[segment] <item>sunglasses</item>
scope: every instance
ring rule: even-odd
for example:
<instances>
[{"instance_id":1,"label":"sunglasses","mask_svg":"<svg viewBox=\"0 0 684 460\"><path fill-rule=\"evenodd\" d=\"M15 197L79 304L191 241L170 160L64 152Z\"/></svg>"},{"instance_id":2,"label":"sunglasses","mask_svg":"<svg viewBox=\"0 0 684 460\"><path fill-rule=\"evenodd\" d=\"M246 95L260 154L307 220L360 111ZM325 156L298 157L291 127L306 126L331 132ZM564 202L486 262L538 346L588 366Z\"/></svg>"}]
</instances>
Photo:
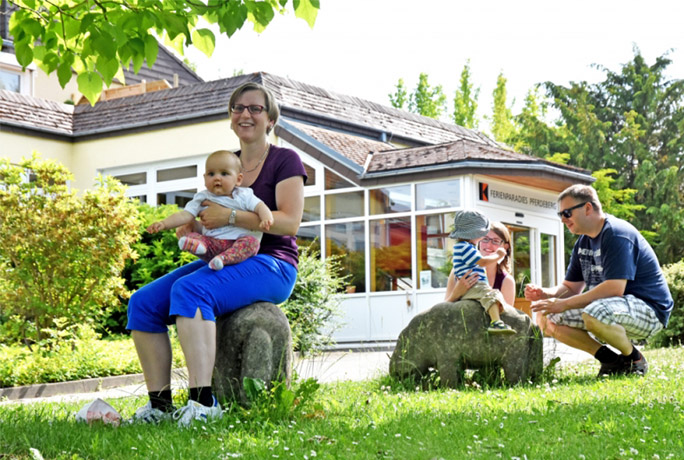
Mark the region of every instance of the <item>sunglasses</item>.
<instances>
[{"instance_id":1,"label":"sunglasses","mask_svg":"<svg viewBox=\"0 0 684 460\"><path fill-rule=\"evenodd\" d=\"M572 217L573 211L574 210L583 206L589 202L584 202L571 207L570 207L559 212L556 214L561 218L565 217L564 218L568 219Z\"/></svg>"},{"instance_id":2,"label":"sunglasses","mask_svg":"<svg viewBox=\"0 0 684 460\"><path fill-rule=\"evenodd\" d=\"M503 240L495 238L491 238L485 237L480 241L483 243L492 244L497 246L501 246L504 242Z\"/></svg>"},{"instance_id":3,"label":"sunglasses","mask_svg":"<svg viewBox=\"0 0 684 460\"><path fill-rule=\"evenodd\" d=\"M234 113L239 114L243 113L247 109L251 115L256 115L262 113L265 107L261 105L250 105L246 106L241 104L234 104L231 108L231 112Z\"/></svg>"}]
</instances>

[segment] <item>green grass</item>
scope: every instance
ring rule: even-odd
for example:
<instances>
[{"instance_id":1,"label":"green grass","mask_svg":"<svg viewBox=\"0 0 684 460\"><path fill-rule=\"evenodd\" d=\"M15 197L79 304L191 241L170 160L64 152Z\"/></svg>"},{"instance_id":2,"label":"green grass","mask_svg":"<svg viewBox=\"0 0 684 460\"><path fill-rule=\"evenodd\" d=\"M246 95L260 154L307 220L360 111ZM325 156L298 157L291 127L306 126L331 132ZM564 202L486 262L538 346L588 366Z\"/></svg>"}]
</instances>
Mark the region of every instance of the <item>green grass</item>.
<instances>
[{"instance_id":1,"label":"green grass","mask_svg":"<svg viewBox=\"0 0 684 460\"><path fill-rule=\"evenodd\" d=\"M268 459L272 458L321 459L492 459L651 459L684 458L684 348L646 351L652 369L646 377L594 378L599 367L593 363L573 364L556 369L548 381L539 384L510 387L481 387L470 385L459 390L418 391L413 386L384 377L366 381L322 385L315 394L284 419L274 419L262 404L251 411L230 407L222 420L181 430L171 422L157 426L123 425L117 428L99 425L90 426L75 422L73 415L83 404L53 403L12 404L0 406L0 459L30 459L30 448L37 449L45 459ZM108 401L126 417L147 401L143 398L126 398Z\"/></svg>"}]
</instances>

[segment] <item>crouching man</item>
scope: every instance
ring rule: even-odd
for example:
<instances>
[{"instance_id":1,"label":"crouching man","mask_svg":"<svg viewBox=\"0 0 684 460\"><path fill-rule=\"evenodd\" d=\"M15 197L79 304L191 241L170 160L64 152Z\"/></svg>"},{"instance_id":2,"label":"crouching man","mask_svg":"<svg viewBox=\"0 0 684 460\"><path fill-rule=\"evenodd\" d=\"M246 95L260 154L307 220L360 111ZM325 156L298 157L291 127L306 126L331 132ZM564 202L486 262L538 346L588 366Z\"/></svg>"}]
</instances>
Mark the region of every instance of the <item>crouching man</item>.
<instances>
[{"instance_id":1,"label":"crouching man","mask_svg":"<svg viewBox=\"0 0 684 460\"><path fill-rule=\"evenodd\" d=\"M645 375L648 369L647 360L630 341L649 338L666 326L673 307L673 300L654 251L638 231L628 222L604 213L596 192L591 186L573 185L559 195L559 216L570 232L579 236L573 250L565 279L559 286L544 288L530 284L525 287L525 298L533 301L532 310L537 313L537 323L547 336L553 337L563 343L591 354L601 363L599 376L632 374ZM617 354L593 338L589 333L621 352Z\"/></svg>"}]
</instances>

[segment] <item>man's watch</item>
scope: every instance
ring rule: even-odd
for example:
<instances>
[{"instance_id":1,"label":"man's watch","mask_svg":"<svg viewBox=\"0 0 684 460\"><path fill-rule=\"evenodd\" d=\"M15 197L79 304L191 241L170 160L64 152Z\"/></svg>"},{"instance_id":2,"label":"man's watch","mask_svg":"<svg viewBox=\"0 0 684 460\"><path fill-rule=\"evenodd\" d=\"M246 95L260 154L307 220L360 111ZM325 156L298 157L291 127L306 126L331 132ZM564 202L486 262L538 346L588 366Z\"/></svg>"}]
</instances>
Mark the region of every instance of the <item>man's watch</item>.
<instances>
[{"instance_id":1,"label":"man's watch","mask_svg":"<svg viewBox=\"0 0 684 460\"><path fill-rule=\"evenodd\" d=\"M237 215L236 209L232 209L230 214L228 223L231 225L235 225L236 221L236 213Z\"/></svg>"}]
</instances>

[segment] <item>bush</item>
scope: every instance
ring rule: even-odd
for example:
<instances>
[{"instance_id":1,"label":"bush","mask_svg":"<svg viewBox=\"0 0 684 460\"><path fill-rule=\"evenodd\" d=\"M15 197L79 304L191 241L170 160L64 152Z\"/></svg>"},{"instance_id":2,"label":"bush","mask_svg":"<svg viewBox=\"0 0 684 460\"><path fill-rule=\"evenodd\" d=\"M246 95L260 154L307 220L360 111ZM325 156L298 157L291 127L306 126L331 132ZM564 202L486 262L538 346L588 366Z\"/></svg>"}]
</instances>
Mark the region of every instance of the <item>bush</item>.
<instances>
[{"instance_id":1,"label":"bush","mask_svg":"<svg viewBox=\"0 0 684 460\"><path fill-rule=\"evenodd\" d=\"M663 271L674 301L674 307L669 320L668 327L662 330L652 338L649 342L656 347L684 345L684 312L681 307L684 306L684 260L676 263L664 266Z\"/></svg>"},{"instance_id":2,"label":"bush","mask_svg":"<svg viewBox=\"0 0 684 460\"><path fill-rule=\"evenodd\" d=\"M0 388L43 383L63 382L81 379L124 375L142 372L133 342L128 337L124 340L98 340L94 331L86 326L79 326L74 329L71 339L59 342L49 351L36 346L33 351L23 346L0 345ZM181 368L186 365L177 338L171 333L171 341L173 352L173 368Z\"/></svg>"},{"instance_id":3,"label":"bush","mask_svg":"<svg viewBox=\"0 0 684 460\"><path fill-rule=\"evenodd\" d=\"M119 304L119 298L128 295L121 274L126 259L132 255L131 245L137 239L135 206L124 194L124 187L113 178L98 176L94 189L79 195L67 185L74 178L65 167L53 161L42 161L35 153L31 159L23 159L19 165L11 164L8 159L0 159L0 281L0 304L5 312L0 332L6 341L22 340L28 343L40 342L51 337L64 338L56 332L64 332L79 324L95 324ZM47 340L44 345L50 346L55 342Z\"/></svg>"},{"instance_id":4,"label":"bush","mask_svg":"<svg viewBox=\"0 0 684 460\"><path fill-rule=\"evenodd\" d=\"M125 286L132 292L141 287L183 265L196 259L196 257L188 252L183 252L179 249L175 231L165 231L154 234L147 233L146 229L151 223L161 220L179 210L176 205L162 205L155 207L145 204L138 204L138 216L136 233L137 241L133 246L136 258L127 259L122 274L125 281ZM106 334L127 334L128 332L125 328L127 320L127 298L121 298L120 303L107 317L103 322Z\"/></svg>"},{"instance_id":5,"label":"bush","mask_svg":"<svg viewBox=\"0 0 684 460\"><path fill-rule=\"evenodd\" d=\"M300 248L298 277L290 298L280 306L286 314L291 327L294 347L303 354L317 353L332 342L331 334L342 325L335 320L340 316L341 291L347 282L348 276L340 276L341 270L338 258L328 258L321 260L320 253L311 246Z\"/></svg>"}]
</instances>

